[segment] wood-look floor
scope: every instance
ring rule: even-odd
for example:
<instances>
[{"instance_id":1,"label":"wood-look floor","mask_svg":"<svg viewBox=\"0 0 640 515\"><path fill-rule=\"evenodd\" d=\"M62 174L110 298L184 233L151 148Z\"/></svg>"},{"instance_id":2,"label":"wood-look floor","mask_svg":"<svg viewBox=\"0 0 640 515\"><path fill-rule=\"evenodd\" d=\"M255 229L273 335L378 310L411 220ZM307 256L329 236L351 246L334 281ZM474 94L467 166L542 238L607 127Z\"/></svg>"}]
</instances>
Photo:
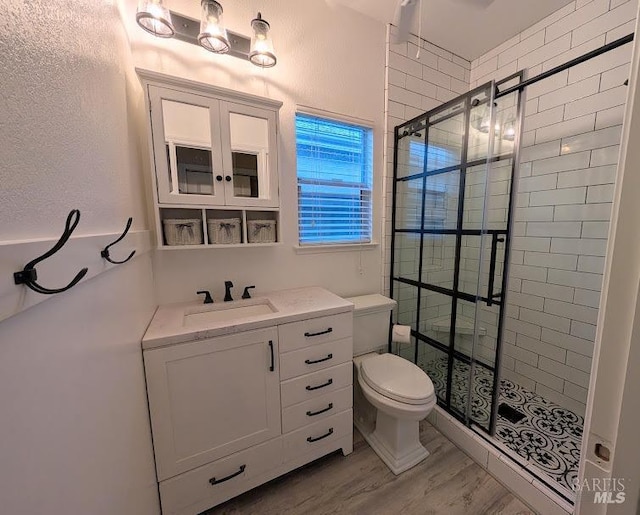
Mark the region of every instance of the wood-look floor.
<instances>
[{"instance_id":1,"label":"wood-look floor","mask_svg":"<svg viewBox=\"0 0 640 515\"><path fill-rule=\"evenodd\" d=\"M234 514L285 515L310 514L347 514L416 515L439 514L447 515L516 514L533 514L530 510L475 462L455 446L430 424L426 421L421 424L421 440L431 454L425 461L399 476L394 476L368 445L358 432L354 430L354 452L345 458L339 453L328 456L259 487L208 511L205 515Z\"/></svg>"}]
</instances>

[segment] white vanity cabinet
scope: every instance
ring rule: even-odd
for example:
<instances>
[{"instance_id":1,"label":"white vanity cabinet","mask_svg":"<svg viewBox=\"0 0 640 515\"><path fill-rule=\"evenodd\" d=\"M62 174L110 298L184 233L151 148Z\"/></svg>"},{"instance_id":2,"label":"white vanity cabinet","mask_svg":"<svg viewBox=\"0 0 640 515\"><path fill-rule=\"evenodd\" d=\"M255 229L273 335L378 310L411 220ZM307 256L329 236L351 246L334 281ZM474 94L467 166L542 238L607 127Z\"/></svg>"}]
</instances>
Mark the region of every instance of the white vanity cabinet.
<instances>
[{"instance_id":1,"label":"white vanity cabinet","mask_svg":"<svg viewBox=\"0 0 640 515\"><path fill-rule=\"evenodd\" d=\"M181 334L180 341L160 341L154 337L154 320L143 341L143 352L157 473L163 514L195 515L270 480L329 453L340 449L345 456L353 450L352 405L352 307L328 292L317 288L309 290L320 299L336 303L343 312L322 317L313 311L308 318L287 323L286 315L267 327L243 331L237 325L230 329L231 334L208 337L205 330ZM168 327L163 314L157 315L159 326ZM299 309L296 303L288 301L281 308Z\"/></svg>"},{"instance_id":2,"label":"white vanity cabinet","mask_svg":"<svg viewBox=\"0 0 640 515\"><path fill-rule=\"evenodd\" d=\"M280 364L282 403L282 418L285 460L292 461L304 457L309 461L326 454L331 447L340 447L346 455L352 450L353 427L352 404L352 368L353 346L352 338L353 318L351 312L342 314L316 318L278 326L279 339L281 343Z\"/></svg>"},{"instance_id":3,"label":"white vanity cabinet","mask_svg":"<svg viewBox=\"0 0 640 515\"><path fill-rule=\"evenodd\" d=\"M155 349L145 352L144 356L158 479L162 481L235 452L281 435L280 402L280 383L278 371L278 337L276 327Z\"/></svg>"}]
</instances>

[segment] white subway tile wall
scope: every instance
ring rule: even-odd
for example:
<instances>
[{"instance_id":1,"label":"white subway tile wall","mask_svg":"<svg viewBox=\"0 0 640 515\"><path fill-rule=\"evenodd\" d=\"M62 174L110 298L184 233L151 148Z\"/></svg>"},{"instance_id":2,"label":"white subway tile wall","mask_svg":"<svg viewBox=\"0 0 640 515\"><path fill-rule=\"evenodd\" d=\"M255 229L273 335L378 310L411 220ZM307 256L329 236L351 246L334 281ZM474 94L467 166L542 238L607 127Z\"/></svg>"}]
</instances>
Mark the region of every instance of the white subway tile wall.
<instances>
[{"instance_id":1,"label":"white subway tile wall","mask_svg":"<svg viewBox=\"0 0 640 515\"><path fill-rule=\"evenodd\" d=\"M623 84L628 77L632 46L624 46L529 87L526 92L526 106L511 261L502 376L578 413L584 414L595 332L622 123L627 88ZM471 63L470 88L523 68L528 78L634 31L637 0L579 0L570 4Z\"/></svg>"},{"instance_id":2,"label":"white subway tile wall","mask_svg":"<svg viewBox=\"0 0 640 515\"><path fill-rule=\"evenodd\" d=\"M384 188L385 207L384 246L385 265L381 288L385 294L389 294L391 266L391 223L393 196L393 163L394 127L444 103L469 90L470 62L413 35L409 42L398 45L391 42L391 35L396 28L389 26L387 37L387 79L385 97L386 138L385 145L386 178ZM424 241L423 275L432 283L451 288L453 275L453 254L455 239L449 236L435 236ZM447 320L450 316L451 302L449 297L422 290L421 331L442 341L448 339ZM432 217L445 226L455 227L457 207L457 195L437 195L437 191L458 189L458 173L436 176L426 188L434 190L433 198L428 199ZM421 199L417 199L417 193L422 191L422 179L415 186L410 180L400 184L398 192L398 227L414 228L421 214ZM417 272L416 265L420 239L406 233L397 235L396 246L395 267L404 277L413 278L410 271ZM409 325L416 321L418 288L396 282L394 295L399 303L396 313L396 322ZM409 146L412 142L424 142L424 131L421 136L404 137L398 163L400 177L422 172L422 160L418 158L420 169L413 171ZM451 146L459 145L462 128L459 120L455 120L443 125L439 134L432 130L431 138L436 137ZM439 351L421 344L420 362L433 359ZM402 355L414 359L415 344L399 349Z\"/></svg>"},{"instance_id":3,"label":"white subway tile wall","mask_svg":"<svg viewBox=\"0 0 640 515\"><path fill-rule=\"evenodd\" d=\"M390 26L387 35L387 54L385 107L386 133L385 149L386 175L384 191L385 219L384 242L385 270L381 287L385 294L389 294L391 255L391 224L393 196L393 163L394 127L469 90L470 62L415 36L411 36L409 43L397 44L391 43L391 36L396 29ZM403 184L400 192L402 223L411 228L412 213L418 218L420 204L415 197L416 190L409 184ZM418 250L419 240L405 236L398 246L403 248L396 256L404 263L413 263L413 257ZM451 251L451 245L447 238L433 238L430 243L445 258ZM416 172L411 170L411 164L406 152L399 154L400 177ZM398 319L407 322L414 319L414 313L404 310L400 306ZM412 287L402 287L403 292L407 299L417 297L417 290ZM445 205L445 223L451 212L455 212L456 206ZM447 270L443 270L444 274L437 283L448 281ZM427 266L443 264L427 262L423 264L426 272ZM408 145L410 141L417 138L404 138L403 144ZM439 254L435 251L428 254L434 259ZM451 129L451 134L461 134L459 130ZM456 196L447 196L449 202ZM420 57L415 57L420 47ZM402 303L408 307L410 302ZM440 266L434 268L442 271Z\"/></svg>"}]
</instances>

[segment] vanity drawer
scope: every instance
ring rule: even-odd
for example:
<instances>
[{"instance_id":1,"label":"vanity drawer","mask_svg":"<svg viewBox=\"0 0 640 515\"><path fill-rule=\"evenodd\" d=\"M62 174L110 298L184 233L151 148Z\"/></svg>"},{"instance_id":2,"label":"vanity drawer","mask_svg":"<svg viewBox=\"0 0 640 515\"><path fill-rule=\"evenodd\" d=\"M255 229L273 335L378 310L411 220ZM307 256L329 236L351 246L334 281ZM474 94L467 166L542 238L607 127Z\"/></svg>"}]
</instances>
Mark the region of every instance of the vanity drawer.
<instances>
[{"instance_id":1,"label":"vanity drawer","mask_svg":"<svg viewBox=\"0 0 640 515\"><path fill-rule=\"evenodd\" d=\"M279 338L280 352L287 352L303 348L308 346L351 337L353 332L353 315L351 311L346 313L310 319L278 326Z\"/></svg>"},{"instance_id":2,"label":"vanity drawer","mask_svg":"<svg viewBox=\"0 0 640 515\"><path fill-rule=\"evenodd\" d=\"M283 462L283 439L279 437L262 444L258 445L169 479L160 482L159 486L162 505L162 514L167 515L197 514L210 507L225 501L255 486L269 470L277 469ZM218 481L215 485L210 482L214 478Z\"/></svg>"},{"instance_id":3,"label":"vanity drawer","mask_svg":"<svg viewBox=\"0 0 640 515\"><path fill-rule=\"evenodd\" d=\"M352 361L353 353L353 346L352 337L320 344L315 344L305 348L291 352L280 354L280 379L284 380L313 372L343 363Z\"/></svg>"},{"instance_id":4,"label":"vanity drawer","mask_svg":"<svg viewBox=\"0 0 640 515\"><path fill-rule=\"evenodd\" d=\"M352 410L349 409L342 412L310 425L306 426L291 433L284 435L284 453L285 461L293 460L302 455L308 454L319 448L330 446L332 442L339 440L345 436L352 435L353 429L353 421Z\"/></svg>"},{"instance_id":5,"label":"vanity drawer","mask_svg":"<svg viewBox=\"0 0 640 515\"><path fill-rule=\"evenodd\" d=\"M301 403L283 409L282 416L282 423L283 433L287 433L312 423L322 420L352 407L352 400L353 394L351 385L350 386L325 394Z\"/></svg>"},{"instance_id":6,"label":"vanity drawer","mask_svg":"<svg viewBox=\"0 0 640 515\"><path fill-rule=\"evenodd\" d=\"M281 400L283 408L321 396L352 385L353 369L353 364L350 362L282 382L281 385Z\"/></svg>"}]
</instances>

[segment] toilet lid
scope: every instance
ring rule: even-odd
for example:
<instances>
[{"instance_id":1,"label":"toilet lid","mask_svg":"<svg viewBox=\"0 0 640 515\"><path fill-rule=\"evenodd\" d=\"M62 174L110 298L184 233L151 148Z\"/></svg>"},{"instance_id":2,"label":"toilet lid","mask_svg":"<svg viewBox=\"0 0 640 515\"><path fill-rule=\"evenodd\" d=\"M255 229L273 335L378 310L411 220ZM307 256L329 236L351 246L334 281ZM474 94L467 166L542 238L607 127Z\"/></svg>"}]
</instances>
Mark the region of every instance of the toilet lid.
<instances>
[{"instance_id":1,"label":"toilet lid","mask_svg":"<svg viewBox=\"0 0 640 515\"><path fill-rule=\"evenodd\" d=\"M432 382L426 373L414 364L398 356L387 353L365 359L361 364L361 370L363 378L370 387L385 397L409 404L425 404L434 397L434 388Z\"/></svg>"}]
</instances>

